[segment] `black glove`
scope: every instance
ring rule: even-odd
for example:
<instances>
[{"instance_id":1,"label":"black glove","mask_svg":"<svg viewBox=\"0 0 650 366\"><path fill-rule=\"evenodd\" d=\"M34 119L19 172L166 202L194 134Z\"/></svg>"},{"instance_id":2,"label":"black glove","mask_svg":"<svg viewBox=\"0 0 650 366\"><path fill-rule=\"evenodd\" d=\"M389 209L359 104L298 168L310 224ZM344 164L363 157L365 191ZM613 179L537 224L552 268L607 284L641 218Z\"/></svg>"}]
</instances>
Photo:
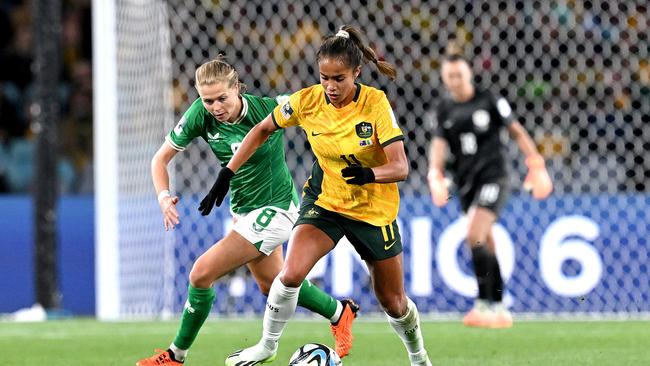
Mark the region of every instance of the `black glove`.
<instances>
[{"instance_id":1,"label":"black glove","mask_svg":"<svg viewBox=\"0 0 650 366\"><path fill-rule=\"evenodd\" d=\"M375 176L373 170L370 168L357 165L354 165L343 168L341 171L343 178L353 177L350 179L345 179L348 184L362 185L367 183L371 183L375 181Z\"/></svg>"},{"instance_id":2,"label":"black glove","mask_svg":"<svg viewBox=\"0 0 650 366\"><path fill-rule=\"evenodd\" d=\"M199 206L199 210L203 216L209 215L214 205L220 206L229 189L229 184L231 179L235 173L227 167L223 167L219 172L216 180L209 192L202 200Z\"/></svg>"}]
</instances>

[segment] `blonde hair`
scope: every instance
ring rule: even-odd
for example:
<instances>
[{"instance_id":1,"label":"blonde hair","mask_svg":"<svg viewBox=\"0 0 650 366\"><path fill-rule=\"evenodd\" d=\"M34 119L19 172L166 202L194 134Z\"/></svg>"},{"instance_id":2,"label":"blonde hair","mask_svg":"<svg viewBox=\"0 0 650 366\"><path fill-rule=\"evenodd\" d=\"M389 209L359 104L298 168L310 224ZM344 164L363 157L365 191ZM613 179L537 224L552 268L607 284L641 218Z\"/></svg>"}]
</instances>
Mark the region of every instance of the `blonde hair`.
<instances>
[{"instance_id":1,"label":"blonde hair","mask_svg":"<svg viewBox=\"0 0 650 366\"><path fill-rule=\"evenodd\" d=\"M219 54L216 58L205 63L196 69L195 74L195 87L197 87L219 83L226 83L227 87L232 89L236 84L239 88L239 93L243 93L246 89L246 85L239 80L239 74L232 65L225 61L225 55Z\"/></svg>"},{"instance_id":2,"label":"blonde hair","mask_svg":"<svg viewBox=\"0 0 650 366\"><path fill-rule=\"evenodd\" d=\"M397 74L395 66L388 62L379 60L376 55L375 51L369 46L364 43L362 32L353 26L347 25L342 25L336 35L327 37L321 44L317 54L317 59L328 57L339 57L350 67L354 69L364 63L370 62L375 64L379 72L394 80Z\"/></svg>"}]
</instances>

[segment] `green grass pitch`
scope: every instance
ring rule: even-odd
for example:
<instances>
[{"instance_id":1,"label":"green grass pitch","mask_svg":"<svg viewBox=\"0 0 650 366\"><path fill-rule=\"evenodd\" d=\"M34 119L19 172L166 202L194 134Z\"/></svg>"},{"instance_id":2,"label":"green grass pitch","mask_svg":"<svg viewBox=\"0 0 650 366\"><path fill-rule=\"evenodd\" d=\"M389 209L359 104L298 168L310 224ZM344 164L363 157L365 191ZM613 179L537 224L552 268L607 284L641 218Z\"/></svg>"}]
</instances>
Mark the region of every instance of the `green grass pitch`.
<instances>
[{"instance_id":1,"label":"green grass pitch","mask_svg":"<svg viewBox=\"0 0 650 366\"><path fill-rule=\"evenodd\" d=\"M527 321L517 322L513 328L504 330L469 329L462 326L459 321L422 321L422 327L428 351L434 365L458 366L587 365L650 365L650 321L548 322ZM73 319L38 323L18 323L0 322L0 345L3 365L29 366L88 365L134 365L138 359L152 354L154 348L166 348L175 334L178 322L111 322L105 323L84 319ZM241 320L228 320L210 319L204 326L185 363L189 366L209 365L213 366L222 365L227 354L257 341L261 327L261 319ZM344 366L384 366L409 365L403 346L387 323L381 320L371 321L361 319L354 324L355 343L350 355L343 360ZM278 359L267 366L287 365L290 354L303 343L316 342L334 345L326 322L295 320L289 323L281 341Z\"/></svg>"}]
</instances>

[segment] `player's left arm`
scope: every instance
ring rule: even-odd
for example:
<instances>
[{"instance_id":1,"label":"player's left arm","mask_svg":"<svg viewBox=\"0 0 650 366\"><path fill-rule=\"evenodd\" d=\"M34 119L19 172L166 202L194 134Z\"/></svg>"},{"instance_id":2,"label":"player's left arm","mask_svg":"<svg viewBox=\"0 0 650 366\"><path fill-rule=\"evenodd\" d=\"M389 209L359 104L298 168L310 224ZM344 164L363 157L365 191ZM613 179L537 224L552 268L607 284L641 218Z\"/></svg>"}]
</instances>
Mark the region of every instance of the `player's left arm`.
<instances>
[{"instance_id":1,"label":"player's left arm","mask_svg":"<svg viewBox=\"0 0 650 366\"><path fill-rule=\"evenodd\" d=\"M385 164L372 168L375 178L375 183L389 183L403 181L407 178L409 171L409 166L404 147L403 139L393 142L388 145L383 147L387 160Z\"/></svg>"},{"instance_id":2,"label":"player's left arm","mask_svg":"<svg viewBox=\"0 0 650 366\"><path fill-rule=\"evenodd\" d=\"M537 159L541 157L531 137L521 124L514 118L512 109L506 99L502 97L496 99L492 96L490 96L491 103L497 114L500 119L501 124L507 127L511 137L515 141L526 158Z\"/></svg>"},{"instance_id":3,"label":"player's left arm","mask_svg":"<svg viewBox=\"0 0 650 366\"><path fill-rule=\"evenodd\" d=\"M530 191L535 199L544 199L552 192L553 188L552 182L546 169L544 159L537 149L531 137L521 124L513 116L512 110L506 99L502 97L497 100L493 101L495 109L501 118L502 122L508 129L510 135L517 144L525 157L525 162L528 168L528 173L523 184L524 189Z\"/></svg>"},{"instance_id":4,"label":"player's left arm","mask_svg":"<svg viewBox=\"0 0 650 366\"><path fill-rule=\"evenodd\" d=\"M343 168L341 172L347 183L350 184L361 185L369 183L390 183L402 181L407 178L409 170L409 166L403 143L404 137L398 125L390 104L383 93L379 102L381 112L378 114L375 126L375 135L384 152L387 161L382 165L370 168L359 165L353 165Z\"/></svg>"},{"instance_id":5,"label":"player's left arm","mask_svg":"<svg viewBox=\"0 0 650 366\"><path fill-rule=\"evenodd\" d=\"M517 144L525 157L525 162L528 168L528 173L523 184L524 189L532 191L533 197L537 199L544 199L552 192L553 188L552 182L546 169L544 160L535 145L531 137L521 124L514 119L508 126L508 130L510 135Z\"/></svg>"},{"instance_id":6,"label":"player's left arm","mask_svg":"<svg viewBox=\"0 0 650 366\"><path fill-rule=\"evenodd\" d=\"M513 120L508 126L508 131L511 137L517 144L526 159L533 158L537 156L541 157L532 139L528 133L521 124L517 120Z\"/></svg>"},{"instance_id":7,"label":"player's left arm","mask_svg":"<svg viewBox=\"0 0 650 366\"><path fill-rule=\"evenodd\" d=\"M381 111L376 122L376 130L377 138L383 149L386 156L387 162L383 165L372 168L375 178L375 182L382 183L390 183L406 180L409 172L409 166L404 147L404 137L390 104L385 95L382 96L379 102Z\"/></svg>"}]
</instances>

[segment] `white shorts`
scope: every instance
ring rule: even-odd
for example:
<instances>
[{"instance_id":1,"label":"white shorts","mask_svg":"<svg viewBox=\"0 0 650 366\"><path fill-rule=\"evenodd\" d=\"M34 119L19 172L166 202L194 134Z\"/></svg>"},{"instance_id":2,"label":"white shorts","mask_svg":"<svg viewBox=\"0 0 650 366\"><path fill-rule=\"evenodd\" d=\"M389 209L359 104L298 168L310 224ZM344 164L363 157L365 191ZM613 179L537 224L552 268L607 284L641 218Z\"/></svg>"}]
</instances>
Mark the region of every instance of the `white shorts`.
<instances>
[{"instance_id":1,"label":"white shorts","mask_svg":"<svg viewBox=\"0 0 650 366\"><path fill-rule=\"evenodd\" d=\"M294 224L299 216L298 209L293 203L288 211L276 207L266 206L252 211L243 215L232 214L236 221L233 226L232 229L241 235L258 249L262 254L269 255L284 242L288 240Z\"/></svg>"}]
</instances>

